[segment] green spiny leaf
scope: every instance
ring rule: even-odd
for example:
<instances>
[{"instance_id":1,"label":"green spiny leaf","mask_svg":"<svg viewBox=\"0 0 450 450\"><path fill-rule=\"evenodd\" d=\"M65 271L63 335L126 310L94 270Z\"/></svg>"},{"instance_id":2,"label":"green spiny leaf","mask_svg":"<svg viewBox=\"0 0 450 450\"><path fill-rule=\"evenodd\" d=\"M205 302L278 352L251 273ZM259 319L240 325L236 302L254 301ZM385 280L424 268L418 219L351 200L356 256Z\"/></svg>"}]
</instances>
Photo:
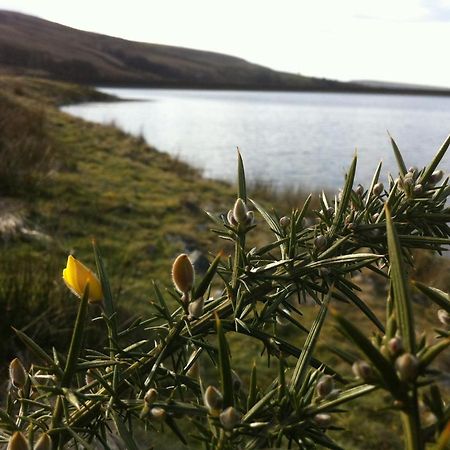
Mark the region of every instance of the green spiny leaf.
<instances>
[{"instance_id":1,"label":"green spiny leaf","mask_svg":"<svg viewBox=\"0 0 450 450\"><path fill-rule=\"evenodd\" d=\"M223 405L225 409L230 406L234 406L233 387L231 364L230 363L229 348L221 322L218 316L216 316L216 327L218 339L219 349L219 367L220 371L221 383L223 394Z\"/></svg>"},{"instance_id":2,"label":"green spiny leaf","mask_svg":"<svg viewBox=\"0 0 450 450\"><path fill-rule=\"evenodd\" d=\"M388 133L394 153L398 166L401 176L403 176L407 173L407 169L400 151L395 141L389 133Z\"/></svg>"},{"instance_id":3,"label":"green spiny leaf","mask_svg":"<svg viewBox=\"0 0 450 450\"><path fill-rule=\"evenodd\" d=\"M203 296L207 290L210 285L213 278L216 273L220 260L224 253L219 252L216 256L213 261L208 268L206 273L194 291L193 299L197 299Z\"/></svg>"},{"instance_id":4,"label":"green spiny leaf","mask_svg":"<svg viewBox=\"0 0 450 450\"><path fill-rule=\"evenodd\" d=\"M239 150L239 148L237 153L238 155L238 198L240 198L245 202L243 203L247 203L247 196L246 183L244 166L241 154Z\"/></svg>"},{"instance_id":5,"label":"green spiny leaf","mask_svg":"<svg viewBox=\"0 0 450 450\"><path fill-rule=\"evenodd\" d=\"M331 287L322 304L320 310L311 328L302 351L298 360L291 379L289 389L292 394L296 392L300 386L309 368L309 363L317 341L319 337L321 329L325 319L332 290Z\"/></svg>"},{"instance_id":6,"label":"green spiny leaf","mask_svg":"<svg viewBox=\"0 0 450 450\"><path fill-rule=\"evenodd\" d=\"M415 286L423 293L432 301L440 307L444 309L450 314L450 299L448 294L436 288L429 287L422 283L417 281L412 281L413 285Z\"/></svg>"},{"instance_id":7,"label":"green spiny leaf","mask_svg":"<svg viewBox=\"0 0 450 450\"><path fill-rule=\"evenodd\" d=\"M431 162L426 168L423 174L422 174L417 182L422 184L426 183L442 159L450 145L450 134L444 142L441 147L436 154Z\"/></svg>"},{"instance_id":8,"label":"green spiny leaf","mask_svg":"<svg viewBox=\"0 0 450 450\"><path fill-rule=\"evenodd\" d=\"M62 379L60 384L64 387L69 387L73 376L76 370L76 366L82 349L82 345L87 312L89 293L89 284L87 284L80 302L69 349Z\"/></svg>"},{"instance_id":9,"label":"green spiny leaf","mask_svg":"<svg viewBox=\"0 0 450 450\"><path fill-rule=\"evenodd\" d=\"M349 171L347 175L342 193L342 197L337 209L331 230L332 233L335 233L336 231L344 221L345 216L351 197L354 180L356 171L357 159L357 155L355 154L350 167Z\"/></svg>"},{"instance_id":10,"label":"green spiny leaf","mask_svg":"<svg viewBox=\"0 0 450 450\"><path fill-rule=\"evenodd\" d=\"M414 321L411 300L409 295L405 269L403 264L402 255L402 251L398 237L391 216L390 209L386 206L386 221L387 237L390 265L390 275L394 306L399 330L404 341L406 352L415 353L416 344L415 340Z\"/></svg>"}]
</instances>

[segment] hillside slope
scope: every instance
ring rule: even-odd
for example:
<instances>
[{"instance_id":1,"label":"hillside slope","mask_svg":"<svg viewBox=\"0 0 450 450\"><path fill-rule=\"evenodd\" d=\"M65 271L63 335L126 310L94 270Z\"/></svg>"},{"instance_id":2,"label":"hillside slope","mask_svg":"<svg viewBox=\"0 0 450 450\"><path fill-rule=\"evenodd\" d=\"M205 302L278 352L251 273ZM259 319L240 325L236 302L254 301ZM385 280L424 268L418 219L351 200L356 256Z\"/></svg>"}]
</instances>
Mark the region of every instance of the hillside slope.
<instances>
[{"instance_id":1,"label":"hillside slope","mask_svg":"<svg viewBox=\"0 0 450 450\"><path fill-rule=\"evenodd\" d=\"M250 63L242 59L222 54L177 47L135 42L94 33L82 31L27 15L10 11L0 10L0 73L28 75L87 84L118 85L136 86L223 89L309 90L318 91L377 92L402 92L402 90L360 85L356 83L346 83L320 78L314 78L280 72L258 65ZM434 91L448 95L450 91ZM413 93L421 93L419 89L415 89ZM408 93L413 91L406 89Z\"/></svg>"},{"instance_id":2,"label":"hillside slope","mask_svg":"<svg viewBox=\"0 0 450 450\"><path fill-rule=\"evenodd\" d=\"M334 87L341 83L324 80L318 80L274 71L270 69L250 63L238 58L215 53L168 46L134 42L93 33L81 31L34 17L9 11L0 11L0 65L4 71L18 72L65 80L87 83L97 83L143 85L153 86L160 85L170 85L224 87L297 88Z\"/></svg>"}]
</instances>

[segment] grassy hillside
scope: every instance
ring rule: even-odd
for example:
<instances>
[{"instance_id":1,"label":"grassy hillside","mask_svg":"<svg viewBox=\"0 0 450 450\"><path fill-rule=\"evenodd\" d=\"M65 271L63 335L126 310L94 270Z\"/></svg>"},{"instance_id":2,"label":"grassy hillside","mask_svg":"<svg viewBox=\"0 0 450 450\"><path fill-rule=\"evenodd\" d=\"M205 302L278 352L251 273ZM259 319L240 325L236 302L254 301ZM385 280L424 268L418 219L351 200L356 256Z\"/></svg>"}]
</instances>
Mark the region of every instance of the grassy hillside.
<instances>
[{"instance_id":1,"label":"grassy hillside","mask_svg":"<svg viewBox=\"0 0 450 450\"><path fill-rule=\"evenodd\" d=\"M346 83L320 78L315 78L280 72L248 62L239 58L221 54L184 48L136 42L78 30L35 17L9 11L0 11L0 72L4 73L37 76L86 84L101 84L158 87L249 89L330 91L361 92L383 92L430 93L419 88L411 89L391 89L381 86L367 86L354 83ZM449 95L449 90L436 90L435 94Z\"/></svg>"}]
</instances>

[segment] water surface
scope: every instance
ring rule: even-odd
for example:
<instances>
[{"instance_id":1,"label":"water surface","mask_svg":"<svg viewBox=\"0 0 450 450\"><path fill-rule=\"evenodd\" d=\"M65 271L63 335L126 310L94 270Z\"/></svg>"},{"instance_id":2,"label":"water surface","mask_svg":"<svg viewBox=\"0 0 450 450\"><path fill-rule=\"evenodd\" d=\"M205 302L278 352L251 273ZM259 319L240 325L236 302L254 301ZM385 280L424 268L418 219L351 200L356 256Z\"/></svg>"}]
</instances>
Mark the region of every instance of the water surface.
<instances>
[{"instance_id":1,"label":"water surface","mask_svg":"<svg viewBox=\"0 0 450 450\"><path fill-rule=\"evenodd\" d=\"M236 146L242 150L249 179L263 180L279 187L332 188L341 187L344 174L357 148L359 161L357 180L368 185L379 160L383 160L385 171L397 171L387 133L387 129L395 137L408 166L421 166L429 161L450 132L450 98L396 95L256 92L108 88L100 90L131 100L124 102L79 104L63 107L65 111L88 120L103 123L113 122L126 131L143 136L152 145L200 168L206 177L234 180L236 171ZM441 167L448 169L448 154Z\"/></svg>"}]
</instances>

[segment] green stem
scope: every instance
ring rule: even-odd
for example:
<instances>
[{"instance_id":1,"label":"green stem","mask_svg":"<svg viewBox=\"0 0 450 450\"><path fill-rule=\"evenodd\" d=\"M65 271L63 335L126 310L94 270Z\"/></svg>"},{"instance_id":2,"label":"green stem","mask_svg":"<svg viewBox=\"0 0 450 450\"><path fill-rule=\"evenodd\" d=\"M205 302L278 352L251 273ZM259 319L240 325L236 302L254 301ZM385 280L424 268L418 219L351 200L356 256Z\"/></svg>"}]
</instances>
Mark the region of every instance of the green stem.
<instances>
[{"instance_id":1,"label":"green stem","mask_svg":"<svg viewBox=\"0 0 450 450\"><path fill-rule=\"evenodd\" d=\"M414 388L412 397L407 409L401 413L402 423L404 434L405 450L423 450L425 449L421 435L421 426L418 405L417 396L417 392L416 388Z\"/></svg>"}]
</instances>

